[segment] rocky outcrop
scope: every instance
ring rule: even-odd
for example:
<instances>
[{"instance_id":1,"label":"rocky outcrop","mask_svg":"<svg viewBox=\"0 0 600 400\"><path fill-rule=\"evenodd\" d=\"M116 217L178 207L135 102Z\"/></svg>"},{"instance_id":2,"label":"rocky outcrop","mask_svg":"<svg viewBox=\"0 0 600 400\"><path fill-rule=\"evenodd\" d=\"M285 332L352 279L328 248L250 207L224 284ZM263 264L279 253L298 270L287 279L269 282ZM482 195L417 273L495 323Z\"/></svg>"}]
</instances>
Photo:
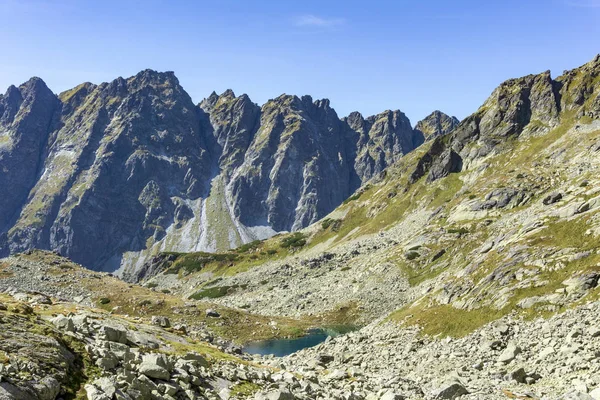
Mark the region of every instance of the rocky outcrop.
<instances>
[{"instance_id":1,"label":"rocky outcrop","mask_svg":"<svg viewBox=\"0 0 600 400\"><path fill-rule=\"evenodd\" d=\"M358 182L363 183L382 172L386 167L394 163L404 155L424 142L423 133L417 130L413 130L407 117L401 111L388 111L364 119L360 113L354 112L344 119L349 128L350 135L355 137L350 142L350 147L348 151L355 159L354 168Z\"/></svg>"},{"instance_id":2,"label":"rocky outcrop","mask_svg":"<svg viewBox=\"0 0 600 400\"><path fill-rule=\"evenodd\" d=\"M212 149L213 153L219 154L219 167L229 174L243 162L245 153L249 147L257 130L260 116L260 109L245 93L237 98L232 90L228 90L220 96L213 92L208 98L203 100L199 106L207 115L209 122L204 128L212 134L213 142L217 147Z\"/></svg>"},{"instance_id":3,"label":"rocky outcrop","mask_svg":"<svg viewBox=\"0 0 600 400\"><path fill-rule=\"evenodd\" d=\"M576 118L586 116L590 118L598 118L600 115L600 94L598 94L600 70L600 55L597 55L592 61L578 68L568 71L556 80L560 95L560 108L563 110L577 110Z\"/></svg>"},{"instance_id":4,"label":"rocky outcrop","mask_svg":"<svg viewBox=\"0 0 600 400\"><path fill-rule=\"evenodd\" d=\"M463 120L451 133L451 139L444 142L444 147L436 157L440 163L447 164L440 159L447 159L451 151L459 155L460 161L456 159L453 164L468 167L472 162L492 154L497 154L510 146L507 139L543 134L562 124L569 124L574 118L597 118L600 108L600 100L597 93L600 86L597 78L600 74L600 55L593 60L579 68L566 72L555 80L551 76L550 71L509 80L501 84L475 113ZM425 160L428 165L436 164L431 160ZM432 157L428 152L424 158ZM439 177L446 176L440 173Z\"/></svg>"}]
</instances>

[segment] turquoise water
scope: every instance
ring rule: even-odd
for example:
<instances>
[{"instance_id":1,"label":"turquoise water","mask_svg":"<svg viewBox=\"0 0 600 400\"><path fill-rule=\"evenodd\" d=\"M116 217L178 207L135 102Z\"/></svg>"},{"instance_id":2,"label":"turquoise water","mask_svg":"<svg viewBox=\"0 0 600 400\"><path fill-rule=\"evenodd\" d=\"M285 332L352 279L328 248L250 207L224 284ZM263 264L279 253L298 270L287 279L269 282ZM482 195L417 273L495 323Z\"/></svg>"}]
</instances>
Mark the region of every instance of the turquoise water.
<instances>
[{"instance_id":1,"label":"turquoise water","mask_svg":"<svg viewBox=\"0 0 600 400\"><path fill-rule=\"evenodd\" d=\"M334 328L316 329L309 330L305 336L291 339L274 339L252 342L245 345L243 351L250 354L269 355L273 355L278 357L282 357L293 353L302 349L315 346L325 341L330 336L334 337L356 329L354 326L339 326Z\"/></svg>"}]
</instances>

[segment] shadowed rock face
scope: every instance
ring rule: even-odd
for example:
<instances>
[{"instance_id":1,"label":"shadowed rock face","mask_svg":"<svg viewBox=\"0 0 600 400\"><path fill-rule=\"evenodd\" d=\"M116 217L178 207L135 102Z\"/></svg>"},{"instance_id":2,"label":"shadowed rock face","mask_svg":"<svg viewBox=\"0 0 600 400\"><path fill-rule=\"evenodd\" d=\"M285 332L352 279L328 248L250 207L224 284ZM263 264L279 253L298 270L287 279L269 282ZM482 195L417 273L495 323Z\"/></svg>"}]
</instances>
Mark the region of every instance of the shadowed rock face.
<instances>
[{"instance_id":1,"label":"shadowed rock face","mask_svg":"<svg viewBox=\"0 0 600 400\"><path fill-rule=\"evenodd\" d=\"M223 250L279 231L300 229L325 216L364 183L400 157L424 141L421 133L413 131L407 118L399 111L390 111L365 119L357 113L341 121L327 100L314 101L308 96L300 97L283 95L259 107L245 95L237 97L230 89L221 95L213 94L195 106L172 72L162 73L146 70L132 77L98 85L84 83L56 97L37 77L19 87L11 87L0 100L0 186L10 188L0 199L0 252L6 254L33 248L53 249L91 268L113 270L124 266L135 271L143 259L159 251Z\"/></svg>"},{"instance_id":2,"label":"shadowed rock face","mask_svg":"<svg viewBox=\"0 0 600 400\"><path fill-rule=\"evenodd\" d=\"M283 95L266 103L258 112L250 105L247 96L235 97L230 90L220 96L212 95L201 103L202 109L209 113L215 139L223 151L219 163L221 169L229 171L226 195L236 219L246 226L268 225L277 231L300 229L319 219L331 211L366 181L380 172L400 157L423 142L421 135L413 130L408 119L399 111L388 111L365 120L357 112L341 121L327 100L314 101L309 95L302 97Z\"/></svg>"},{"instance_id":3,"label":"shadowed rock face","mask_svg":"<svg viewBox=\"0 0 600 400\"><path fill-rule=\"evenodd\" d=\"M9 87L5 95L0 97L0 185L2 192L0 199L0 232L4 232L13 220L15 214L27 198L29 191L33 186L40 169L44 150L59 101L40 78L33 78L18 88L13 86Z\"/></svg>"},{"instance_id":4,"label":"shadowed rock face","mask_svg":"<svg viewBox=\"0 0 600 400\"><path fill-rule=\"evenodd\" d=\"M359 182L364 183L372 177L380 173L389 165L395 162L405 154L422 144L424 140L423 134L417 130L413 130L407 117L401 111L386 111L380 114L365 119L358 113L353 113L344 120L349 126L350 137L355 136L350 142L350 148L349 152L355 160L354 167Z\"/></svg>"},{"instance_id":5,"label":"shadowed rock face","mask_svg":"<svg viewBox=\"0 0 600 400\"><path fill-rule=\"evenodd\" d=\"M299 229L322 217L338 205L351 193L350 182L350 162L345 151L345 136L339 119L327 100L314 102L309 96L299 97L283 95L262 106L260 124L253 141L246 151L243 163L233 176L229 184L235 216L248 226L267 224L277 231Z\"/></svg>"},{"instance_id":6,"label":"shadowed rock face","mask_svg":"<svg viewBox=\"0 0 600 400\"><path fill-rule=\"evenodd\" d=\"M205 194L210 173L210 159L200 131L200 114L173 74L145 71L127 80L121 78L99 86L84 84L60 95L60 101L52 95L55 105L54 122L50 130L43 119L34 125L40 127L44 121L46 137L40 167L33 172L38 175L16 211L17 217L13 225L6 232L8 250L15 252L34 247L55 249L85 265L93 267L119 267L118 255L125 250L144 249L147 238L164 236L166 229L182 214L179 199L195 199ZM48 107L39 107L38 113L47 119ZM31 118L41 118L35 114ZM19 169L29 172L29 168Z\"/></svg>"}]
</instances>

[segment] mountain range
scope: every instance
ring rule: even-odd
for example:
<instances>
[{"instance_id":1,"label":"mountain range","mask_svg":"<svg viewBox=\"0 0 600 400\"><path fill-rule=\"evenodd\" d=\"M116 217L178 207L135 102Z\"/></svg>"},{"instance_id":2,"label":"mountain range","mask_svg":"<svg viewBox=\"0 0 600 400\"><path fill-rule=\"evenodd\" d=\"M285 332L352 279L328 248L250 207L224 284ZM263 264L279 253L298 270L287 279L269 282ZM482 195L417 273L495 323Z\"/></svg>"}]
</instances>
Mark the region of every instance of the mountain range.
<instances>
[{"instance_id":1,"label":"mountain range","mask_svg":"<svg viewBox=\"0 0 600 400\"><path fill-rule=\"evenodd\" d=\"M278 400L529 399L600 400L600 174L600 54L586 64L555 77L548 71L502 82L475 112L460 122L437 111L413 127L402 113L388 111L368 119L355 112L340 120L327 101L283 95L260 107L228 90L194 105L171 73L147 72L101 85L85 84L56 96L38 78L8 90L1 100L0 168L2 248L7 257L0 259L0 399L33 400L233 399ZM278 345L286 351L273 356Z\"/></svg>"},{"instance_id":2,"label":"mountain range","mask_svg":"<svg viewBox=\"0 0 600 400\"><path fill-rule=\"evenodd\" d=\"M173 73L145 70L132 77L98 85L85 83L56 96L40 78L33 78L18 87L11 86L0 100L0 187L6 188L0 202L0 254L6 255L33 248L54 250L92 269L110 271L139 268L148 258L160 251L222 251L284 231L294 231L305 227L327 215L369 180L427 140L448 133L458 124L457 120L437 111L413 128L407 117L400 111L388 111L366 118L356 112L340 119L327 99L315 101L309 96L282 95L259 107L246 95L236 96L230 89L220 95L213 93L198 105L194 104Z\"/></svg>"}]
</instances>

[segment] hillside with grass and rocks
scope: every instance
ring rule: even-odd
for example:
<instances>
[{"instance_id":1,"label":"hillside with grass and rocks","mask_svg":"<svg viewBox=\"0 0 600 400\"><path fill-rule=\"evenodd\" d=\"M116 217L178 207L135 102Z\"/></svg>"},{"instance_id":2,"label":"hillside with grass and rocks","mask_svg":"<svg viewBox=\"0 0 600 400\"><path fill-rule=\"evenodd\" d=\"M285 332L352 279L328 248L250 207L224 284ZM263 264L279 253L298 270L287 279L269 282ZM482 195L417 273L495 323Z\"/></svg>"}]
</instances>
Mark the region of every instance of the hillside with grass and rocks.
<instances>
[{"instance_id":1,"label":"hillside with grass and rocks","mask_svg":"<svg viewBox=\"0 0 600 400\"><path fill-rule=\"evenodd\" d=\"M0 398L15 399L246 399L600 399L600 252L597 245L600 228L600 57L554 78L549 71L503 82L474 114L460 121L436 111L413 129L403 113L389 112L366 119L355 113L340 120L327 102L283 95L260 108L230 92L205 98L195 114L180 108L179 99L159 99L179 93L174 85L151 81L150 90L132 77L124 86L141 84L140 92L115 106L116 114L140 102L167 108L155 115L171 119L186 132L198 123L198 133L212 126L212 143L199 134L168 145L183 157L160 177L152 175L152 166L173 130L155 131L127 157L141 157L128 172L132 198L145 208L143 227L164 221L165 235L146 243L117 224L107 231L141 245L134 267L121 269L118 276L93 270L63 247L39 246L47 250L13 247L14 253L0 261ZM267 221L271 231L264 237L249 235L222 248L155 244L191 240L202 230L183 221L178 229L168 224L183 190L189 194L192 183L213 185L199 210L191 207L190 222L213 206L229 216L238 233ZM149 122L139 113L113 119L98 133L110 152L77 170L101 180L104 174L121 179L110 167L120 153L115 146ZM301 337L313 328L330 329L342 326L352 330L282 357L245 353L243 345L260 340ZM81 218L100 208L109 213L99 186L81 191L83 198L72 203L55 199L56 206L31 196L44 177L65 170L53 169L31 179L34 188L18 218L46 218L48 214L26 211L34 204L60 214L71 203ZM11 163L18 145L4 140L14 150L0 154L12 176L26 173ZM192 169L192 163L203 163L206 155L219 166L217 175L209 168ZM19 234L44 239L44 229L23 228ZM67 95L63 93L53 107L63 110ZM182 171L184 185L169 179ZM73 214L64 226L78 226ZM106 128L115 133L114 143L106 137ZM70 243L82 240L71 230ZM16 243L8 231L4 243ZM187 147L198 150L193 161ZM307 146L301 135L313 138Z\"/></svg>"}]
</instances>

